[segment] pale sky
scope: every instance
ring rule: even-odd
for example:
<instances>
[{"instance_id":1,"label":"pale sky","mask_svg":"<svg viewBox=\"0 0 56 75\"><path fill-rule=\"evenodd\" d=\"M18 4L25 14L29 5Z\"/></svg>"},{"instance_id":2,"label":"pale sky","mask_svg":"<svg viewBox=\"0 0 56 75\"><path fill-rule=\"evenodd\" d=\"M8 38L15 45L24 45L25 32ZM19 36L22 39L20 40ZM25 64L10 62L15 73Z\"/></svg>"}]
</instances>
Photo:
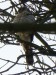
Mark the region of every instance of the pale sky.
<instances>
[{"instance_id":1,"label":"pale sky","mask_svg":"<svg viewBox=\"0 0 56 75\"><path fill-rule=\"evenodd\" d=\"M22 46L17 46L19 45L15 46L17 45L11 45L7 44L5 45L2 43L0 43L0 58L6 59L7 60L14 61L14 63L17 59L17 57L23 53L24 53ZM23 65L15 65L14 67L7 72L3 73L3 75L13 74L16 73L23 72L25 70L25 66ZM2 68L1 68L6 62L7 61L0 60L0 69L1 67L0 72L4 70L10 66L12 65L12 63L8 63L7 65ZM0 8L4 8L2 9L9 7L10 6L9 2L4 3L6 2L2 3L4 4L0 3ZM47 64L53 65L55 64L51 63L51 60L47 58L49 57L45 56L44 57L42 56ZM34 36L34 42L33 40L34 43L39 45L40 47L41 45L40 41L38 41ZM19 62L23 63L25 60L22 59L24 58L20 59L18 63L21 63ZM50 41L47 42L50 44L55 43L56 45L56 42ZM37 75L35 73L31 75ZM2 0L0 0L1 3ZM49 37L48 34L47 37ZM55 61L54 57L53 58ZM3 1L4 1L5 0L3 0ZM16 0L14 0L14 1L15 1ZM19 0L17 0L17 1L18 1ZM46 36L46 35L45 34L45 36ZM50 38L51 38L51 37L50 36ZM55 38L56 38L56 37L55 36ZM2 46L3 46L3 47L2 48ZM42 58L41 59L42 61ZM28 75L28 74L27 73L27 75Z\"/></svg>"}]
</instances>

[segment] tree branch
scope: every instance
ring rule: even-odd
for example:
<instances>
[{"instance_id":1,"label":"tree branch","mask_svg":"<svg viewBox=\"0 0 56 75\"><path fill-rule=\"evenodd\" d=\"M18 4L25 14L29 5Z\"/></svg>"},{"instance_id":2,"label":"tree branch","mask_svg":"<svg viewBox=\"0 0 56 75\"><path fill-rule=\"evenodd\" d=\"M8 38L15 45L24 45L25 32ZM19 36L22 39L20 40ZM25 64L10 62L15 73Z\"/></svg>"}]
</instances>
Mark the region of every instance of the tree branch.
<instances>
[{"instance_id":1,"label":"tree branch","mask_svg":"<svg viewBox=\"0 0 56 75\"><path fill-rule=\"evenodd\" d=\"M35 24L37 23L31 24L27 24L29 23L24 24L14 23L0 23L0 30L5 31L11 31L9 32L13 31L16 32L29 31L34 31L35 33L35 31L39 32L52 33L56 33L56 23L43 24L42 25L40 24Z\"/></svg>"}]
</instances>

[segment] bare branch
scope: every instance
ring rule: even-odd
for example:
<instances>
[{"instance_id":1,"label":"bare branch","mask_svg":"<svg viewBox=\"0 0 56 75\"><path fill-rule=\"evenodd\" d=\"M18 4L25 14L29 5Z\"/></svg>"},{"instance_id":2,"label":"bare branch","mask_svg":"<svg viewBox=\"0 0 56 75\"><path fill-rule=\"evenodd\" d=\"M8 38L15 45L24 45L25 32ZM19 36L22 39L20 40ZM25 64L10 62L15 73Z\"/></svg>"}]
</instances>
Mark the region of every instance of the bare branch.
<instances>
[{"instance_id":1,"label":"bare branch","mask_svg":"<svg viewBox=\"0 0 56 75\"><path fill-rule=\"evenodd\" d=\"M14 64L5 70L0 72L1 73L7 72L9 70L15 66L21 57L25 56L26 55L23 55L19 56Z\"/></svg>"},{"instance_id":2,"label":"bare branch","mask_svg":"<svg viewBox=\"0 0 56 75\"><path fill-rule=\"evenodd\" d=\"M37 23L31 24L27 24L29 23L25 24L13 23L0 23L0 30L5 31L11 31L9 32L13 31L16 32L20 32L24 31L22 32L27 31L32 31L37 32L35 31L40 32L46 33L44 32L49 33L53 33L51 34L55 33L56 29L56 23L43 24L42 25L40 24L35 24Z\"/></svg>"}]
</instances>

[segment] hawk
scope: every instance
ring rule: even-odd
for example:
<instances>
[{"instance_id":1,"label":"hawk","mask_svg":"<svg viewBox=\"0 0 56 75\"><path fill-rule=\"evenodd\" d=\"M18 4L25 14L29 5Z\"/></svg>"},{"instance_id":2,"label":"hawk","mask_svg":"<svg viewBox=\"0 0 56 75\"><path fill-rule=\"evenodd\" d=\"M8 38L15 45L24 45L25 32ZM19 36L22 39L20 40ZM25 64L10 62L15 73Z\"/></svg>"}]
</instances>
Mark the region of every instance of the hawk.
<instances>
[{"instance_id":1,"label":"hawk","mask_svg":"<svg viewBox=\"0 0 56 75\"><path fill-rule=\"evenodd\" d=\"M25 8L21 8L19 11L19 12L15 18L14 17L13 23L34 23L35 22L35 18L34 17L31 13L30 11ZM21 43L22 46L24 51L25 51L26 57L26 61L28 65L32 65L33 63L33 52L31 46L28 45L24 43ZM33 36L34 36L33 32L27 31L25 32L20 32L16 33L20 38L21 39L27 42L32 42L33 40Z\"/></svg>"}]
</instances>

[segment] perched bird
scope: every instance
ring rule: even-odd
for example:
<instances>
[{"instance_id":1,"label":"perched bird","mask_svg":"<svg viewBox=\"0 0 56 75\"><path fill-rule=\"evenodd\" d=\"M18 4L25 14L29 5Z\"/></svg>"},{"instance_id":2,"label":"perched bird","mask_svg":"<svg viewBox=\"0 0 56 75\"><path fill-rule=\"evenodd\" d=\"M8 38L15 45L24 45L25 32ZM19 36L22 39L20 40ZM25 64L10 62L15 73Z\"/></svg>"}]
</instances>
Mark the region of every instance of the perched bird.
<instances>
[{"instance_id":1,"label":"perched bird","mask_svg":"<svg viewBox=\"0 0 56 75\"><path fill-rule=\"evenodd\" d=\"M18 15L14 18L13 23L34 23L35 21L35 19L33 15L31 15L31 12L25 8L24 7L20 9ZM32 65L33 63L33 52L31 46L28 45L24 43L21 43L22 46L25 52L26 56L26 61L28 65ZM34 36L33 32L28 31L26 32L20 32L16 33L20 38L21 39L28 42L32 42L33 40L33 36Z\"/></svg>"}]
</instances>

